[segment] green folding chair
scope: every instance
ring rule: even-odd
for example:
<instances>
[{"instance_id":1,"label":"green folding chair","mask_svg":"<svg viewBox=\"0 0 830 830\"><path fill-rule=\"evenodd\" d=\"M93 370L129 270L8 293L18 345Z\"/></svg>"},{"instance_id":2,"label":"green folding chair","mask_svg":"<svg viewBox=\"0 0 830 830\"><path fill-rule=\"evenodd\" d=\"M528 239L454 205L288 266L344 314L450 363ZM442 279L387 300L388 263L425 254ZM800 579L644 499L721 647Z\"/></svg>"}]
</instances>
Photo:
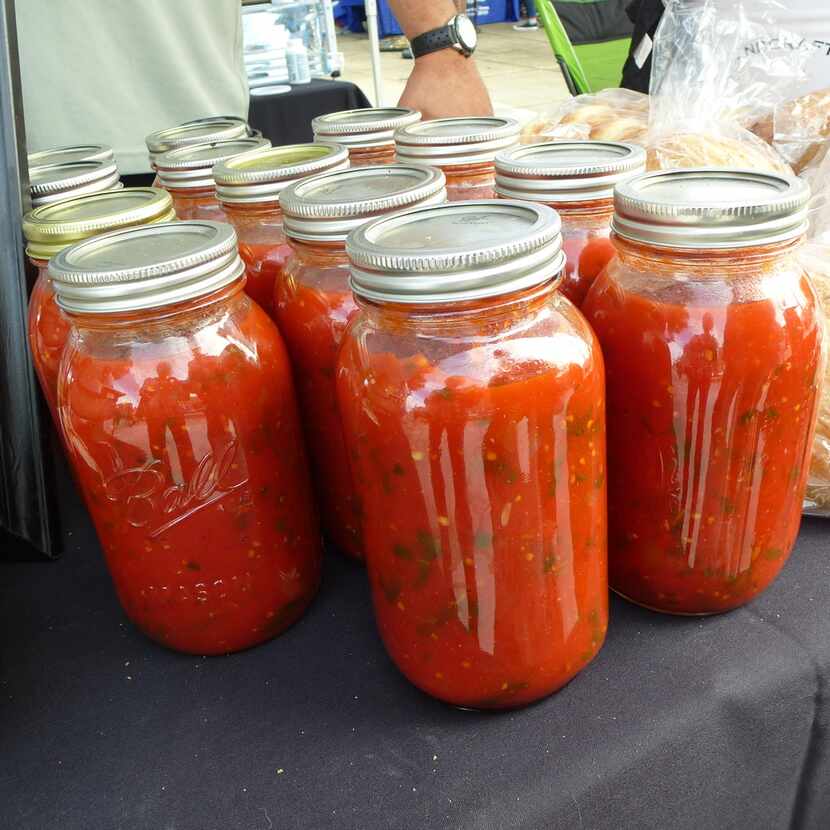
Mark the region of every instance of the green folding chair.
<instances>
[{"instance_id":1,"label":"green folding chair","mask_svg":"<svg viewBox=\"0 0 830 830\"><path fill-rule=\"evenodd\" d=\"M573 45L551 0L536 0L537 13L570 92L574 95L598 91L605 88L619 86L622 69L630 48L631 38L618 38L602 42ZM571 0L571 2L591 2L594 0Z\"/></svg>"}]
</instances>

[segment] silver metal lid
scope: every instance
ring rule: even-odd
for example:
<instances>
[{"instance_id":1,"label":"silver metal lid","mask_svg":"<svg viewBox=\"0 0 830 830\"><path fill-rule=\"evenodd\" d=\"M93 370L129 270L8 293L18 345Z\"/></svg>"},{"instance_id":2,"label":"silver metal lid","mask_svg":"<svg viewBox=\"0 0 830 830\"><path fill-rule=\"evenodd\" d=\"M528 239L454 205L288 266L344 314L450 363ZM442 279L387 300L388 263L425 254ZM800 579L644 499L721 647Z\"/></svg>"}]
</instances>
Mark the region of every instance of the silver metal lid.
<instances>
[{"instance_id":1,"label":"silver metal lid","mask_svg":"<svg viewBox=\"0 0 830 830\"><path fill-rule=\"evenodd\" d=\"M203 117L184 122L182 126L205 124L226 124L230 122L241 125L245 128L248 135L253 135L256 131L253 130L244 118L238 116L228 115L211 116Z\"/></svg>"},{"instance_id":2,"label":"silver metal lid","mask_svg":"<svg viewBox=\"0 0 830 830\"><path fill-rule=\"evenodd\" d=\"M122 187L115 161L78 161L36 166L29 169L31 199L33 207L85 194L110 190Z\"/></svg>"},{"instance_id":3,"label":"silver metal lid","mask_svg":"<svg viewBox=\"0 0 830 830\"><path fill-rule=\"evenodd\" d=\"M373 217L416 205L435 205L446 201L445 176L439 169L409 163L360 167L321 174L293 183L280 194L280 202L283 212L285 234L297 240L324 242L342 242L351 231Z\"/></svg>"},{"instance_id":4,"label":"silver metal lid","mask_svg":"<svg viewBox=\"0 0 830 830\"><path fill-rule=\"evenodd\" d=\"M59 307L71 312L93 314L124 313L176 304L214 292L236 280L244 273L244 266L238 254L236 233L230 225L202 220L150 225L116 231L91 238L64 249L50 260L48 270Z\"/></svg>"},{"instance_id":5,"label":"silver metal lid","mask_svg":"<svg viewBox=\"0 0 830 830\"><path fill-rule=\"evenodd\" d=\"M114 155L111 147L101 144L86 144L56 147L43 150L28 154L28 167L33 167L52 164L83 161L93 161L114 162Z\"/></svg>"},{"instance_id":6,"label":"silver metal lid","mask_svg":"<svg viewBox=\"0 0 830 830\"><path fill-rule=\"evenodd\" d=\"M423 121L398 130L395 135L397 159L402 162L416 162L446 166L493 162L498 153L517 144L519 140L520 126L514 119L494 117L456 117Z\"/></svg>"},{"instance_id":7,"label":"silver metal lid","mask_svg":"<svg viewBox=\"0 0 830 830\"><path fill-rule=\"evenodd\" d=\"M355 294L370 300L412 304L430 304L487 298L530 288L556 278L564 266L560 218L554 210L544 205L508 200L482 200L450 203L432 207L419 207L376 220L362 226L349 236L346 247L351 264L351 285Z\"/></svg>"},{"instance_id":8,"label":"silver metal lid","mask_svg":"<svg viewBox=\"0 0 830 830\"><path fill-rule=\"evenodd\" d=\"M505 198L517 198L547 203L572 202L612 199L615 185L645 171L646 153L642 147L621 142L587 141L565 141L519 146L499 154L495 159L496 173L496 193Z\"/></svg>"},{"instance_id":9,"label":"silver metal lid","mask_svg":"<svg viewBox=\"0 0 830 830\"><path fill-rule=\"evenodd\" d=\"M213 165L244 153L268 148L272 145L267 138L242 137L229 140L185 146L168 151L156 157L156 170L159 180L164 187L179 189L209 188L213 186Z\"/></svg>"},{"instance_id":10,"label":"silver metal lid","mask_svg":"<svg viewBox=\"0 0 830 830\"><path fill-rule=\"evenodd\" d=\"M304 144L286 145L245 153L216 164L213 169L217 198L225 204L251 203L275 201L286 187L296 180L327 171L347 169L349 165L348 149L337 144L320 142Z\"/></svg>"},{"instance_id":11,"label":"silver metal lid","mask_svg":"<svg viewBox=\"0 0 830 830\"><path fill-rule=\"evenodd\" d=\"M421 113L411 109L399 107L357 109L331 113L313 118L312 124L315 140L334 141L347 147L370 147L393 143L396 130L420 121Z\"/></svg>"},{"instance_id":12,"label":"silver metal lid","mask_svg":"<svg viewBox=\"0 0 830 830\"><path fill-rule=\"evenodd\" d=\"M151 162L155 162L155 157L160 154L176 148L196 144L207 143L238 138L248 135L248 124L241 119L233 117L211 117L188 122L169 128L157 131L147 136L145 140Z\"/></svg>"},{"instance_id":13,"label":"silver metal lid","mask_svg":"<svg viewBox=\"0 0 830 830\"><path fill-rule=\"evenodd\" d=\"M800 237L807 229L808 184L798 178L770 173L716 168L698 168L652 172L619 184L615 190L612 228L620 237L660 247L694 249L715 249L738 248L785 241Z\"/></svg>"}]
</instances>

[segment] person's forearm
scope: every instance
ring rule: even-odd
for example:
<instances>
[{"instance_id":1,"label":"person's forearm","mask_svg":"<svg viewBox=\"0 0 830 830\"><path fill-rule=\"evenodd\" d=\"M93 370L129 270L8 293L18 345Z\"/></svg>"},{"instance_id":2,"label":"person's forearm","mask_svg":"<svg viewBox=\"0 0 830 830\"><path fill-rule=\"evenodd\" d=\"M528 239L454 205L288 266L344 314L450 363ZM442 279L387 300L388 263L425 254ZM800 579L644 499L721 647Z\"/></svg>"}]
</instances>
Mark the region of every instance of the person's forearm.
<instances>
[{"instance_id":1,"label":"person's forearm","mask_svg":"<svg viewBox=\"0 0 830 830\"><path fill-rule=\"evenodd\" d=\"M492 106L485 86L472 59L449 47L423 56L415 60L415 65L399 104L420 111L426 119L447 116L492 115ZM410 40L425 32L444 26L457 13L455 0L389 0L389 4L404 33Z\"/></svg>"},{"instance_id":2,"label":"person's forearm","mask_svg":"<svg viewBox=\"0 0 830 830\"><path fill-rule=\"evenodd\" d=\"M422 33L444 25L457 13L455 3L451 0L389 0L389 4L404 33L410 40Z\"/></svg>"}]
</instances>

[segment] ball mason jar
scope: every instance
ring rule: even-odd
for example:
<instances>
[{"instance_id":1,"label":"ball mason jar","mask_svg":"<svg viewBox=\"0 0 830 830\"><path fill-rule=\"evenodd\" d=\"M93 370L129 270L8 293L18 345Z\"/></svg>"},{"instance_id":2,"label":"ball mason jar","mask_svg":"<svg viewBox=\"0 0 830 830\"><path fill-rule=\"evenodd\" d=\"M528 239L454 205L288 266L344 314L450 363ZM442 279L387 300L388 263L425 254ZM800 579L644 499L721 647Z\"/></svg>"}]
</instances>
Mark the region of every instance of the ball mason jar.
<instances>
[{"instance_id":1,"label":"ball mason jar","mask_svg":"<svg viewBox=\"0 0 830 830\"><path fill-rule=\"evenodd\" d=\"M274 289L277 319L293 364L326 536L343 552L355 558L363 559L363 542L360 525L361 507L353 486L348 455L338 409L335 380L336 360L346 327L357 308L349 284L349 271L345 245L348 232L372 218L410 206L443 203L446 199L445 180L441 171L423 165L395 165L355 168L313 176L290 185L280 196L292 253Z\"/></svg>"},{"instance_id":2,"label":"ball mason jar","mask_svg":"<svg viewBox=\"0 0 830 830\"><path fill-rule=\"evenodd\" d=\"M646 155L644 149L636 145L619 142L591 141L562 141L540 144L519 146L496 156L496 195L502 198L527 200L546 204L556 209L562 221L563 249L566 255L566 266L560 291L579 308L582 304L594 280L614 254L614 248L609 239L611 218L613 214L613 191L616 184L645 172Z\"/></svg>"},{"instance_id":3,"label":"ball mason jar","mask_svg":"<svg viewBox=\"0 0 830 830\"><path fill-rule=\"evenodd\" d=\"M156 170L156 157L170 150L198 144L212 143L245 137L252 133L245 120L231 116L218 116L198 119L156 131L146 136L145 141L148 153L148 159L152 170ZM158 179L153 184L158 187Z\"/></svg>"},{"instance_id":4,"label":"ball mason jar","mask_svg":"<svg viewBox=\"0 0 830 830\"><path fill-rule=\"evenodd\" d=\"M171 221L175 218L170 195L164 190L152 188L125 188L120 190L93 194L44 205L29 212L23 219L23 232L27 242L26 254L37 274L30 295L28 314L28 338L34 366L45 398L57 425L57 380L60 361L70 330L70 322L55 303L54 294L47 272L49 260L64 248L89 237L125 227Z\"/></svg>"},{"instance_id":5,"label":"ball mason jar","mask_svg":"<svg viewBox=\"0 0 830 830\"><path fill-rule=\"evenodd\" d=\"M227 218L235 228L239 243L239 251L246 268L246 292L273 318L275 314L274 301L275 284L282 272L290 250L283 228L283 215L279 200L281 192L294 181L323 171L344 169L349 166L348 151L337 144L311 143L275 147L243 154L216 164L213 169L216 196Z\"/></svg>"},{"instance_id":6,"label":"ball mason jar","mask_svg":"<svg viewBox=\"0 0 830 830\"><path fill-rule=\"evenodd\" d=\"M347 147L351 166L370 166L395 162L395 131L401 128L420 121L422 113L403 107L384 107L380 108L364 108L331 113L316 117L311 121L315 141L334 142Z\"/></svg>"},{"instance_id":7,"label":"ball mason jar","mask_svg":"<svg viewBox=\"0 0 830 830\"><path fill-rule=\"evenodd\" d=\"M177 217L182 220L205 219L216 221L228 221L216 195L213 174L214 165L240 154L271 147L270 141L264 138L242 137L225 141L185 146L171 150L156 157L156 173L159 184L171 194Z\"/></svg>"},{"instance_id":8,"label":"ball mason jar","mask_svg":"<svg viewBox=\"0 0 830 830\"><path fill-rule=\"evenodd\" d=\"M289 363L276 326L243 291L244 267L238 255L235 234L229 225L201 220L127 229L86 240L60 252L48 265L58 302L74 324L62 361L58 387L59 412L69 455L99 538L123 609L136 626L151 638L172 649L197 654L216 654L244 649L275 636L300 617L316 593L320 577L321 549Z\"/></svg>"},{"instance_id":9,"label":"ball mason jar","mask_svg":"<svg viewBox=\"0 0 830 830\"><path fill-rule=\"evenodd\" d=\"M398 130L395 135L396 155L399 162L427 164L438 167L446 174L449 201L489 199L494 197L495 170L496 154L519 144L520 126L514 119L494 117L456 117L423 121Z\"/></svg>"},{"instance_id":10,"label":"ball mason jar","mask_svg":"<svg viewBox=\"0 0 830 830\"><path fill-rule=\"evenodd\" d=\"M30 193L32 206L36 207L92 193L116 190L123 187L116 164L114 160L87 160L62 162L33 166L29 168Z\"/></svg>"},{"instance_id":11,"label":"ball mason jar","mask_svg":"<svg viewBox=\"0 0 830 830\"><path fill-rule=\"evenodd\" d=\"M346 242L359 310L345 336L338 365L338 394L358 492L362 500L365 552L377 623L389 655L409 680L429 694L458 706L488 709L523 705L558 690L591 661L603 643L607 624L605 433L603 366L599 345L583 317L557 289L564 264L557 213L545 206L504 200L456 203L407 211L363 225Z\"/></svg>"},{"instance_id":12,"label":"ball mason jar","mask_svg":"<svg viewBox=\"0 0 830 830\"><path fill-rule=\"evenodd\" d=\"M582 309L600 340L607 364L610 584L616 592L643 606L670 613L705 614L730 610L751 600L771 583L787 560L798 532L817 409L817 392L823 369L822 321L811 284L793 254L806 228L807 185L800 180L767 173L712 169L656 172L617 185L612 238L618 253L595 282Z\"/></svg>"}]
</instances>

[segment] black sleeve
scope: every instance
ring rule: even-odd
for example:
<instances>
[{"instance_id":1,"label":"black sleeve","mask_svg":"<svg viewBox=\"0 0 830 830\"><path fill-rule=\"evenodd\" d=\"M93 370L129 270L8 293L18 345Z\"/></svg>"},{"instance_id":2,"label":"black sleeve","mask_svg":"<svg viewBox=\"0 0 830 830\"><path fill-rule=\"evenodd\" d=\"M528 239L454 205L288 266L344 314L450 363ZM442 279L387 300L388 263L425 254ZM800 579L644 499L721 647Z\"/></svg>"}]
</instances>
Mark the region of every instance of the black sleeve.
<instances>
[{"instance_id":1,"label":"black sleeve","mask_svg":"<svg viewBox=\"0 0 830 830\"><path fill-rule=\"evenodd\" d=\"M634 25L630 52L623 68L621 86L648 94L652 61L650 47L646 59L640 67L634 57L644 38L648 37L652 40L664 10L663 0L632 0L627 9L627 13Z\"/></svg>"}]
</instances>

